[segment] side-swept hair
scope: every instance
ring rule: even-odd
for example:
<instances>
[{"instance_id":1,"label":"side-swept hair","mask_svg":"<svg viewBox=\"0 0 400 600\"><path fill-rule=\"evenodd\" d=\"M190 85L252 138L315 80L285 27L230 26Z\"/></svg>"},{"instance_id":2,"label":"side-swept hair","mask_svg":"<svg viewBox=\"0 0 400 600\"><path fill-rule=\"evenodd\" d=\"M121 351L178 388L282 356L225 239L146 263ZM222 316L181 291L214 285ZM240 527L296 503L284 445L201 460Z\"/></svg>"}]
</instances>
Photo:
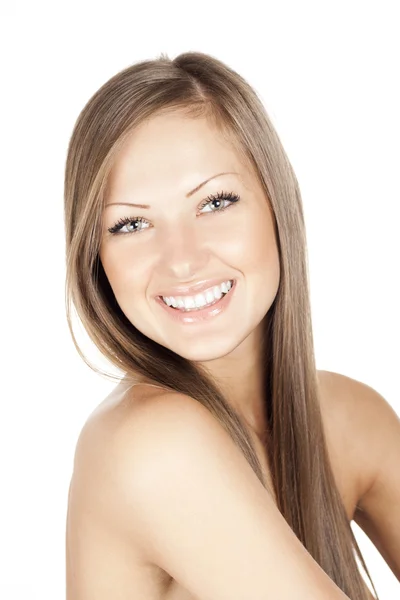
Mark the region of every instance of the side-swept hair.
<instances>
[{"instance_id":1,"label":"side-swept hair","mask_svg":"<svg viewBox=\"0 0 400 600\"><path fill-rule=\"evenodd\" d=\"M333 474L328 454L320 407L320 393L315 362L309 293L306 236L301 196L296 176L275 130L258 95L240 75L217 59L201 52L186 52L172 60L162 53L158 59L139 62L119 72L105 83L89 100L79 115L69 142L65 171L66 303L68 325L78 352L88 365L98 372L81 351L73 331L71 312L73 306L90 337L104 356L134 381L140 378L162 387L189 395L207 407L221 423L241 450L261 482L267 487L247 426L223 395L218 386L196 362L188 360L148 338L135 328L122 312L112 291L99 258L103 211L109 174L118 151L134 129L146 119L166 111L180 111L193 118L205 116L232 142L245 161L252 165L262 185L273 215L280 260L280 282L278 291L265 322L263 351L266 412L268 419L267 451L278 508L295 534L318 564L345 594L354 600L368 600L367 590L356 561L356 553L377 594L347 517Z\"/></svg>"}]
</instances>

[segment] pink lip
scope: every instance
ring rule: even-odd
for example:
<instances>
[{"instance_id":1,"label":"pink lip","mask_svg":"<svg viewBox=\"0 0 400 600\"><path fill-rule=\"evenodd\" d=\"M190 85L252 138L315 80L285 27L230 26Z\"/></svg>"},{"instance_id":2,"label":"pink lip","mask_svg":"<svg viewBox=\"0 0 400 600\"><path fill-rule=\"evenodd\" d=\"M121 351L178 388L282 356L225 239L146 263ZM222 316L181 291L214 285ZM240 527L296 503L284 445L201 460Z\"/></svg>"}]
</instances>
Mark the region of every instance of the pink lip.
<instances>
[{"instance_id":1,"label":"pink lip","mask_svg":"<svg viewBox=\"0 0 400 600\"><path fill-rule=\"evenodd\" d=\"M216 278L214 279L202 280L191 286L178 286L174 288L170 288L168 291L164 291L157 295L156 297L164 296L165 297L191 295L195 295L196 293L200 293L214 286L219 285L225 281L231 281L234 279L228 279Z\"/></svg>"},{"instance_id":2,"label":"pink lip","mask_svg":"<svg viewBox=\"0 0 400 600\"><path fill-rule=\"evenodd\" d=\"M214 304L208 307L201 309L186 311L182 311L169 306L165 304L161 297L156 297L156 301L176 322L181 323L190 324L201 323L209 320L226 311L236 290L236 282L235 279L233 285L229 292Z\"/></svg>"}]
</instances>

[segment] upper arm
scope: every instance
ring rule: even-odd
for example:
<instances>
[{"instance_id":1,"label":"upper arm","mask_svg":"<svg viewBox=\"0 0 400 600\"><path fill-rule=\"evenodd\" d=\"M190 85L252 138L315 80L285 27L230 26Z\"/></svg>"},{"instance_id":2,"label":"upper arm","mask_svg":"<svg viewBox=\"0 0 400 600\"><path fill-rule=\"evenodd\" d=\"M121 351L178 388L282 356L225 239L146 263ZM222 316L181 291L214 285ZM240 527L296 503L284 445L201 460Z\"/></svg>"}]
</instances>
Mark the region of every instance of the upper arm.
<instances>
[{"instance_id":1,"label":"upper arm","mask_svg":"<svg viewBox=\"0 0 400 600\"><path fill-rule=\"evenodd\" d=\"M360 434L360 448L364 448L364 457L361 458L369 485L359 500L354 519L375 545L395 575L400 581L400 418L388 402L376 391L368 385L353 380L351 384L355 404L362 426Z\"/></svg>"},{"instance_id":2,"label":"upper arm","mask_svg":"<svg viewBox=\"0 0 400 600\"><path fill-rule=\"evenodd\" d=\"M128 537L140 544L148 561L158 565L200 600L231 600L279 598L283 600L295 597L299 600L317 597L334 600L346 597L314 560L294 534L240 451L224 429L206 408L196 401L180 394L170 394L153 399L138 409L121 432L112 454L112 479L107 484L115 516Z\"/></svg>"}]
</instances>

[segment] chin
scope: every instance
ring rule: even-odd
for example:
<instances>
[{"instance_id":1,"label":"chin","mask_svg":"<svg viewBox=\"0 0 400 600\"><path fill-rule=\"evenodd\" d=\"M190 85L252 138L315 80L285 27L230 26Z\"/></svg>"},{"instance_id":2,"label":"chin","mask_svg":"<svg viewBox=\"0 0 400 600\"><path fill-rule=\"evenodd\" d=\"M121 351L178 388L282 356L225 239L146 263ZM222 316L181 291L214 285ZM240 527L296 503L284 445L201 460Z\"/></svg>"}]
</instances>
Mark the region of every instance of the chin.
<instances>
[{"instance_id":1,"label":"chin","mask_svg":"<svg viewBox=\"0 0 400 600\"><path fill-rule=\"evenodd\" d=\"M195 362L206 362L216 360L228 355L239 345L240 341L238 341L236 345L232 340L227 340L225 336L220 342L208 340L209 341L199 340L196 344L196 340L192 340L185 343L169 345L162 343L172 351L186 359Z\"/></svg>"}]
</instances>

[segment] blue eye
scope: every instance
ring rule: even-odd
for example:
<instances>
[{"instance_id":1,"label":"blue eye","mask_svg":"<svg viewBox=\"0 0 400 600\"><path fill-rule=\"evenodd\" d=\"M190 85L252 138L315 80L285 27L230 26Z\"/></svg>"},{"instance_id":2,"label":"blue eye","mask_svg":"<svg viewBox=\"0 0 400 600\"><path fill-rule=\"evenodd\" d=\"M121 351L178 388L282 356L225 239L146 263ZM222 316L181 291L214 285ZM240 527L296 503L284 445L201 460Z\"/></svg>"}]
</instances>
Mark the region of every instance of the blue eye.
<instances>
[{"instance_id":1,"label":"blue eye","mask_svg":"<svg viewBox=\"0 0 400 600\"><path fill-rule=\"evenodd\" d=\"M121 235L136 233L140 232L144 229L151 227L146 219L142 217L125 217L118 220L112 227L108 228L109 234L123 234ZM203 201L198 210L201 210L208 205L214 205L215 209L206 210L205 213L221 213L232 205L240 200L240 196L232 192L227 193L222 191L214 195L209 195L205 201ZM143 225L143 226L138 225L131 228L131 226L136 223ZM125 227L126 231L122 231Z\"/></svg>"},{"instance_id":2,"label":"blue eye","mask_svg":"<svg viewBox=\"0 0 400 600\"><path fill-rule=\"evenodd\" d=\"M209 195L199 208L200 210L209 204L214 204L215 210L210 209L210 210L205 212L221 212L223 211L234 203L240 201L240 196L232 192L227 193L223 192L219 192L215 195ZM229 203L227 205L223 205L224 201Z\"/></svg>"},{"instance_id":3,"label":"blue eye","mask_svg":"<svg viewBox=\"0 0 400 600\"><path fill-rule=\"evenodd\" d=\"M143 227L135 227L126 231L122 231L123 228L128 225L130 226L133 223L144 223L148 221L142 217L125 217L118 220L112 227L108 228L108 230L111 234L115 234L119 233L124 234L138 232L142 231Z\"/></svg>"}]
</instances>

